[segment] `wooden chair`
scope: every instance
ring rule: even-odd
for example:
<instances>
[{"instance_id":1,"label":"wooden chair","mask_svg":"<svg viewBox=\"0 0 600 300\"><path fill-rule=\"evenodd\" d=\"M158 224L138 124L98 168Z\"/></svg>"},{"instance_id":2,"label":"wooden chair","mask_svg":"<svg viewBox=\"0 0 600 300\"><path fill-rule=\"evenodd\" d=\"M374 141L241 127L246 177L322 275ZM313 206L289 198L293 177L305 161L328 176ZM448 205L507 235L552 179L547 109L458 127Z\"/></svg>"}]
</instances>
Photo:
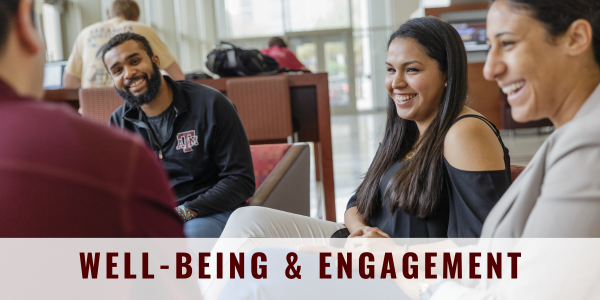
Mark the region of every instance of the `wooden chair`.
<instances>
[{"instance_id":1,"label":"wooden chair","mask_svg":"<svg viewBox=\"0 0 600 300\"><path fill-rule=\"evenodd\" d=\"M228 98L236 105L238 113L245 129L250 143L254 144L277 143L286 142L291 143L293 139L293 131L291 107L291 103L289 91L288 80L286 76L254 76L252 77L233 78L226 81Z\"/></svg>"}]
</instances>

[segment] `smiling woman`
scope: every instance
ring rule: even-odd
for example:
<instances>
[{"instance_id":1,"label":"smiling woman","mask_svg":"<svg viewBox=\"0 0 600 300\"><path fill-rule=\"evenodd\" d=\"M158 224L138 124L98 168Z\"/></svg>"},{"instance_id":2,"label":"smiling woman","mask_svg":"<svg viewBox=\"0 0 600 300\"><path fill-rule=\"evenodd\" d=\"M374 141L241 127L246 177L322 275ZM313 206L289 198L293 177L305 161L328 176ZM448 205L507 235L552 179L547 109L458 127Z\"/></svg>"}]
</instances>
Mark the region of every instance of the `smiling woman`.
<instances>
[{"instance_id":1,"label":"smiling woman","mask_svg":"<svg viewBox=\"0 0 600 300\"><path fill-rule=\"evenodd\" d=\"M457 237L479 237L482 224L490 210L510 184L510 159L497 130L482 115L464 105L467 95L467 64L465 48L459 35L453 27L439 19L427 17L410 20L402 26L389 38L385 87L389 93L386 128L383 140L373 162L356 194L349 200L344 218L346 229L337 234L353 237L429 237L434 238ZM240 208L233 213L221 237L260 237L303 238L328 237L343 226L337 224L259 207Z\"/></svg>"},{"instance_id":2,"label":"smiling woman","mask_svg":"<svg viewBox=\"0 0 600 300\"><path fill-rule=\"evenodd\" d=\"M484 70L485 78L491 81L495 80L507 95L507 99L512 109L512 116L516 121L523 122L548 118L559 128L572 119L596 86L599 77L600 49L600 2L583 0L567 1L495 1L488 17L488 38L491 47ZM591 6L596 6L595 10L590 10Z\"/></svg>"},{"instance_id":3,"label":"smiling woman","mask_svg":"<svg viewBox=\"0 0 600 300\"><path fill-rule=\"evenodd\" d=\"M364 235L365 226L376 227L391 237L478 237L483 221L492 207L510 184L508 151L504 147L495 127L490 130L488 121L475 111L465 106L467 95L467 66L466 53L461 38L452 26L435 18L412 19L401 26L389 39L386 66L387 71L385 85L389 95L385 135L375 158L356 194L349 202L346 214L346 225L354 236Z\"/></svg>"}]
</instances>

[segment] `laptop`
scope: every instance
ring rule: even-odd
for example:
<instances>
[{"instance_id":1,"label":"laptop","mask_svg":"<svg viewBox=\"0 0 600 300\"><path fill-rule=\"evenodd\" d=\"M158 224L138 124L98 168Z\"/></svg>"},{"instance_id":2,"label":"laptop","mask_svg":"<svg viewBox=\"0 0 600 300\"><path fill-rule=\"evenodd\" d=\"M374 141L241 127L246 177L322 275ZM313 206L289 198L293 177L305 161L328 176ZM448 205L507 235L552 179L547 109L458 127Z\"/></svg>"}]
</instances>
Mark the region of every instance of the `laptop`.
<instances>
[{"instance_id":1,"label":"laptop","mask_svg":"<svg viewBox=\"0 0 600 300\"><path fill-rule=\"evenodd\" d=\"M45 64L44 71L43 87L47 90L61 89L63 86L63 77L64 71L67 61L57 61L55 62L48 62Z\"/></svg>"}]
</instances>

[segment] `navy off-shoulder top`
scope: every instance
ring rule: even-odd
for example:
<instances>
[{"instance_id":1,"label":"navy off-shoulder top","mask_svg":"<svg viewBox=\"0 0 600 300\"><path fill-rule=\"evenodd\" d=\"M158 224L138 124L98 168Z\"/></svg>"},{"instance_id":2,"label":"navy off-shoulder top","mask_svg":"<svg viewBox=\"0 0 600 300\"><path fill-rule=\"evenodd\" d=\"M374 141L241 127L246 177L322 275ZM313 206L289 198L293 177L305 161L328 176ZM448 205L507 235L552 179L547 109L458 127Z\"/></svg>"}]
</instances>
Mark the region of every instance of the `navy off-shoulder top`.
<instances>
[{"instance_id":1,"label":"navy off-shoulder top","mask_svg":"<svg viewBox=\"0 0 600 300\"><path fill-rule=\"evenodd\" d=\"M504 145L496 127L484 118L477 115L463 115L454 122L466 117L474 117L484 120L495 132L504 150L505 169L494 171L467 171L454 168L444 159L445 170L443 198L434 216L422 219L397 209L391 214L389 208L389 198L381 199L392 176L405 165L406 161L396 163L385 173L380 182L379 194L375 200L380 206L373 214L369 225L380 229L388 234L393 238L476 238L480 236L483 223L489 212L510 185L510 158L507 149ZM356 206L356 193L348 202L347 209Z\"/></svg>"}]
</instances>

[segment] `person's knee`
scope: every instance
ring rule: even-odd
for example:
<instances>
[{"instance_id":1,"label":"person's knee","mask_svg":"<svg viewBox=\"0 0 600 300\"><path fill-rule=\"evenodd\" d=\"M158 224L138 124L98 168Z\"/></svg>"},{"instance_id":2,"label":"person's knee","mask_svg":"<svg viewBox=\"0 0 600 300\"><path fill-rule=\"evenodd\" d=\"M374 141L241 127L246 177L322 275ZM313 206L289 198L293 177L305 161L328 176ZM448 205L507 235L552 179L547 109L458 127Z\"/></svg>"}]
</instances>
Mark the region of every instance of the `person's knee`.
<instances>
[{"instance_id":1,"label":"person's knee","mask_svg":"<svg viewBox=\"0 0 600 300\"><path fill-rule=\"evenodd\" d=\"M270 215L277 211L272 209L256 206L249 206L245 207L239 208L232 213L223 232L222 237L233 238L255 237L252 232L254 227L261 227L261 222L264 221L270 220L269 215Z\"/></svg>"},{"instance_id":2,"label":"person's knee","mask_svg":"<svg viewBox=\"0 0 600 300\"><path fill-rule=\"evenodd\" d=\"M257 206L245 206L247 207L242 207L237 209L231 214L230 219L237 219L235 220L242 219L254 220L257 218L261 217L274 211L273 209Z\"/></svg>"}]
</instances>

